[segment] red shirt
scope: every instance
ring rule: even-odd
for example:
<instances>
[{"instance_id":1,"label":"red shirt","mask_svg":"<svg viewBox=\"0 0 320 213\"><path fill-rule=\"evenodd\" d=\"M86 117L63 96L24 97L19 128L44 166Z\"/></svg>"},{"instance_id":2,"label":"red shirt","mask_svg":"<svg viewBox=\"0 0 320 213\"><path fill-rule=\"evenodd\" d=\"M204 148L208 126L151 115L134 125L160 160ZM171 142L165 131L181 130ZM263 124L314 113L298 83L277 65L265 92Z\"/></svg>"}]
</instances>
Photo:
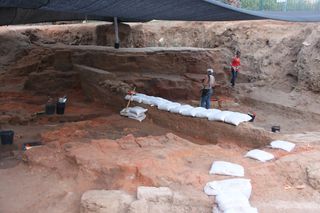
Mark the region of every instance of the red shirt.
<instances>
[{"instance_id":1,"label":"red shirt","mask_svg":"<svg viewBox=\"0 0 320 213\"><path fill-rule=\"evenodd\" d=\"M231 66L236 67L240 66L240 58L236 57L235 56L232 60Z\"/></svg>"}]
</instances>

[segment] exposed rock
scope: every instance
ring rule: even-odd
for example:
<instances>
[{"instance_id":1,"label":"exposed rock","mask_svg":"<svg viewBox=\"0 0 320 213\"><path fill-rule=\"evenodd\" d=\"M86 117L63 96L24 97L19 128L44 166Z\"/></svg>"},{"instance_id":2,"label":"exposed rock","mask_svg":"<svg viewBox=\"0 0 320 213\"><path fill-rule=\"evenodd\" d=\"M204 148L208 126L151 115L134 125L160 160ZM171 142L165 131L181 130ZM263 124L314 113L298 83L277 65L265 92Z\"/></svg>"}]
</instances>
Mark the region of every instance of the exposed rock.
<instances>
[{"instance_id":1,"label":"exposed rock","mask_svg":"<svg viewBox=\"0 0 320 213\"><path fill-rule=\"evenodd\" d=\"M129 90L128 88L126 89L119 87L111 88L111 84L110 87L104 88L105 84L107 80L111 81L112 80L117 81L115 80L115 76L114 74L107 71L81 65L76 64L74 67L75 71L79 72L81 84L81 87L88 100L92 101L96 101L97 100L101 101L101 97L106 96L103 100L107 103L111 103L116 102L106 98L107 97L111 95L115 91L122 90L122 96L126 94L127 90ZM122 103L123 100L118 100L120 101L116 104ZM114 98L117 95L113 95Z\"/></svg>"},{"instance_id":2,"label":"exposed rock","mask_svg":"<svg viewBox=\"0 0 320 213\"><path fill-rule=\"evenodd\" d=\"M204 196L202 192L197 192L193 191L187 194L189 192L179 192L173 191L169 188L165 187L154 188L156 187L138 187L137 196L138 200L131 203L130 209L129 213L152 213L157 212L161 213L165 212L176 213L204 213L211 212L213 204L212 200L207 199L207 196ZM139 188L141 189L139 193Z\"/></svg>"},{"instance_id":3,"label":"exposed rock","mask_svg":"<svg viewBox=\"0 0 320 213\"><path fill-rule=\"evenodd\" d=\"M309 184L316 190L320 191L320 165L318 164L313 163L309 165L308 165L306 169L307 175L307 179Z\"/></svg>"},{"instance_id":4,"label":"exposed rock","mask_svg":"<svg viewBox=\"0 0 320 213\"><path fill-rule=\"evenodd\" d=\"M206 74L207 67L215 69L215 76L218 84L225 85L227 75L222 67L227 64L223 58L218 55L218 50L213 50L194 48L173 48L169 49L147 48L143 48L136 50L130 49L118 51L110 48L103 48L97 49L88 47L84 47L85 50L89 50L84 53L80 48L73 48L69 51L73 52L72 60L77 63L112 73L117 80L107 80L103 83L96 81L95 85L99 84L111 89L111 91L116 92L118 95L126 93L126 90L136 87L138 92L146 93L150 95L160 96L171 99L198 99L200 95L201 81ZM228 88L222 87L216 89L216 94L222 93L224 94L228 92ZM130 85L128 89L126 84Z\"/></svg>"},{"instance_id":5,"label":"exposed rock","mask_svg":"<svg viewBox=\"0 0 320 213\"><path fill-rule=\"evenodd\" d=\"M54 56L54 68L57 70L65 71L69 71L72 70L71 53L70 51L65 51L61 50L63 51L57 51Z\"/></svg>"},{"instance_id":6,"label":"exposed rock","mask_svg":"<svg viewBox=\"0 0 320 213\"><path fill-rule=\"evenodd\" d=\"M131 203L130 207L128 212L131 213L149 213L149 210L148 201L144 200L135 200L135 201Z\"/></svg>"},{"instance_id":7,"label":"exposed rock","mask_svg":"<svg viewBox=\"0 0 320 213\"><path fill-rule=\"evenodd\" d=\"M140 201L142 199L149 201L150 202L172 202L173 198L173 192L167 187L158 187L160 188L152 187L147 187L141 186L137 188L137 197Z\"/></svg>"},{"instance_id":8,"label":"exposed rock","mask_svg":"<svg viewBox=\"0 0 320 213\"><path fill-rule=\"evenodd\" d=\"M132 89L132 87L125 83L121 81L117 80L104 80L106 81L102 81L98 84L101 86L108 89L111 92L113 92L123 97L124 97L125 93L126 95L128 91Z\"/></svg>"},{"instance_id":9,"label":"exposed rock","mask_svg":"<svg viewBox=\"0 0 320 213\"><path fill-rule=\"evenodd\" d=\"M31 47L27 37L12 30L9 30L5 31L5 28L1 28L3 29L0 29L0 41L1 39L0 46L0 68L1 70L12 63L15 62L27 54L28 49L32 48Z\"/></svg>"},{"instance_id":10,"label":"exposed rock","mask_svg":"<svg viewBox=\"0 0 320 213\"><path fill-rule=\"evenodd\" d=\"M320 190L320 165L319 167L320 158L318 152L309 152L308 154L304 153L299 155L286 156L279 160L278 160L277 164L280 173L282 171L283 175L287 176L287 179L294 187L299 188L305 185L309 185L316 190Z\"/></svg>"},{"instance_id":11,"label":"exposed rock","mask_svg":"<svg viewBox=\"0 0 320 213\"><path fill-rule=\"evenodd\" d=\"M30 73L35 72L40 72L47 68L48 67L53 66L54 58L54 54L50 49L42 48L34 48L29 51L28 51L26 56L20 59L15 63L10 66L9 69L11 70L9 74L13 75L22 76L28 76Z\"/></svg>"},{"instance_id":12,"label":"exposed rock","mask_svg":"<svg viewBox=\"0 0 320 213\"><path fill-rule=\"evenodd\" d=\"M148 212L145 213L161 213L166 212L179 213L175 211L173 211L173 207L172 204L168 203L150 202L148 202ZM180 210L179 212L181 212Z\"/></svg>"},{"instance_id":13,"label":"exposed rock","mask_svg":"<svg viewBox=\"0 0 320 213\"><path fill-rule=\"evenodd\" d=\"M69 89L74 88L78 88L80 87L80 83L79 76L77 72L67 72L55 71L54 69L50 68L46 70L41 72L34 72L29 75L24 87L25 89L32 90L36 91L37 93L48 94L54 94L58 92L64 92Z\"/></svg>"},{"instance_id":14,"label":"exposed rock","mask_svg":"<svg viewBox=\"0 0 320 213\"><path fill-rule=\"evenodd\" d=\"M299 53L295 69L297 72L297 78L299 82L300 85L305 87L314 92L320 92L320 73L318 68L320 65L320 60L319 56L320 52L320 35L319 37L320 28L318 27L317 27L306 37L305 44L306 42L310 45L304 45Z\"/></svg>"},{"instance_id":15,"label":"exposed rock","mask_svg":"<svg viewBox=\"0 0 320 213\"><path fill-rule=\"evenodd\" d=\"M148 187L140 186L138 188L136 200L131 196L122 191L110 190L109 191L103 190L94 190L85 192L82 196L81 201L81 213L120 213L124 212L133 213L161 213L165 212L172 213L206 213L211 211L212 207L212 203L205 199L198 199L197 203L190 200L191 196L179 194L181 193L173 192L170 188L164 187ZM173 202L173 197L178 197L179 202Z\"/></svg>"},{"instance_id":16,"label":"exposed rock","mask_svg":"<svg viewBox=\"0 0 320 213\"><path fill-rule=\"evenodd\" d=\"M38 29L29 29L24 32L22 34L28 37L30 42L33 43L39 40L39 38L37 34L40 30Z\"/></svg>"},{"instance_id":17,"label":"exposed rock","mask_svg":"<svg viewBox=\"0 0 320 213\"><path fill-rule=\"evenodd\" d=\"M129 207L131 203L134 199L133 197L122 191L116 190L92 190L84 193L81 198L81 213L127 213Z\"/></svg>"}]
</instances>

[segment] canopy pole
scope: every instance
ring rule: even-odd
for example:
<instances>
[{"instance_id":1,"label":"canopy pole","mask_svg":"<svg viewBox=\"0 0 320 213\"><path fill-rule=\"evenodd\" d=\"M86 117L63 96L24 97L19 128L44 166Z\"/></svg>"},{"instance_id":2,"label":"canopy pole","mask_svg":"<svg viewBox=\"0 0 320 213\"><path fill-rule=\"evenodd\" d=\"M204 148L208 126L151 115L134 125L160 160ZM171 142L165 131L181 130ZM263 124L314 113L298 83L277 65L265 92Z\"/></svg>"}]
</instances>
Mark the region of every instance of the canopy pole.
<instances>
[{"instance_id":1,"label":"canopy pole","mask_svg":"<svg viewBox=\"0 0 320 213\"><path fill-rule=\"evenodd\" d=\"M115 35L115 43L114 47L117 49L119 49L120 45L119 40L118 23L117 17L114 17L114 21Z\"/></svg>"}]
</instances>

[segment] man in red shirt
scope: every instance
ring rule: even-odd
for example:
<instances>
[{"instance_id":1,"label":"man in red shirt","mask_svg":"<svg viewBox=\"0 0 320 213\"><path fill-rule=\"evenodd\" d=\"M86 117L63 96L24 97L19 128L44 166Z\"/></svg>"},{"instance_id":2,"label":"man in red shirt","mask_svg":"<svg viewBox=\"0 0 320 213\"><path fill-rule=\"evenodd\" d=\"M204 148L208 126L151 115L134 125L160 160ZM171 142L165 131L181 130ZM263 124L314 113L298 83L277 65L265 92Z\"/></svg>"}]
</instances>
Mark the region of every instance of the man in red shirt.
<instances>
[{"instance_id":1,"label":"man in red shirt","mask_svg":"<svg viewBox=\"0 0 320 213\"><path fill-rule=\"evenodd\" d=\"M232 60L231 65L231 72L232 76L231 81L232 87L234 87L235 83L238 73L240 66L240 54L241 54L239 50L238 52L237 50L236 55Z\"/></svg>"}]
</instances>

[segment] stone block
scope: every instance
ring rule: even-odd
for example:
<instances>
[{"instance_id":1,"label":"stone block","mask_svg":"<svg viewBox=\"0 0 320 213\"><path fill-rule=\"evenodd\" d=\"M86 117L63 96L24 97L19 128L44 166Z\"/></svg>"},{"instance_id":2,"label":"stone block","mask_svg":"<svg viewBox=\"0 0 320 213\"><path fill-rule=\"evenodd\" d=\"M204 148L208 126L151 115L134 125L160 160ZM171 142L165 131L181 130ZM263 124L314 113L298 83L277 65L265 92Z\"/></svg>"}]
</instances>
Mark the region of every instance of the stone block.
<instances>
[{"instance_id":1,"label":"stone block","mask_svg":"<svg viewBox=\"0 0 320 213\"><path fill-rule=\"evenodd\" d=\"M129 210L129 213L149 213L148 203L147 201L142 199L143 200L137 200L131 203Z\"/></svg>"},{"instance_id":2,"label":"stone block","mask_svg":"<svg viewBox=\"0 0 320 213\"><path fill-rule=\"evenodd\" d=\"M139 186L137 190L137 197L139 200L144 199L148 201L155 202L172 202L173 198L173 193L170 188L166 187L158 187L160 188L154 187L149 187Z\"/></svg>"},{"instance_id":3,"label":"stone block","mask_svg":"<svg viewBox=\"0 0 320 213\"><path fill-rule=\"evenodd\" d=\"M55 52L54 59L54 68L57 70L64 71L68 71L72 70L73 65L72 67L71 57L71 53L72 52L63 50L59 50Z\"/></svg>"},{"instance_id":4,"label":"stone block","mask_svg":"<svg viewBox=\"0 0 320 213\"><path fill-rule=\"evenodd\" d=\"M308 182L310 185L310 186L316 190L320 191L320 165L318 164L309 164L306 169Z\"/></svg>"},{"instance_id":5,"label":"stone block","mask_svg":"<svg viewBox=\"0 0 320 213\"><path fill-rule=\"evenodd\" d=\"M130 205L133 202L134 198L130 195L122 191L116 190L91 190L84 193L81 198L81 213L127 213Z\"/></svg>"}]
</instances>

